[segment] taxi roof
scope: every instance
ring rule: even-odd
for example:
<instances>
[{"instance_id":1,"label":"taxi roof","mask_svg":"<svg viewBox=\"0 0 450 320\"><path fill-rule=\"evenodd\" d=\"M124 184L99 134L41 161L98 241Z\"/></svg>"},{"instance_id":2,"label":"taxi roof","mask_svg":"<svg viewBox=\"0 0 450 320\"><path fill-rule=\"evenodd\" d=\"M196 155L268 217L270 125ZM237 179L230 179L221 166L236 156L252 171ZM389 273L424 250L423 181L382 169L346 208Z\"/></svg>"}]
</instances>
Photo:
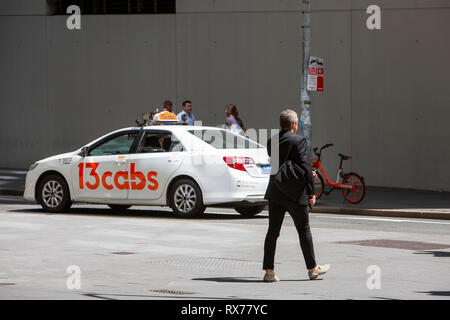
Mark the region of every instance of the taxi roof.
<instances>
[{"instance_id":1,"label":"taxi roof","mask_svg":"<svg viewBox=\"0 0 450 320\"><path fill-rule=\"evenodd\" d=\"M180 125L149 125L151 126L135 127L131 127L119 129L120 131L122 130L139 129L143 128L147 130L152 130L150 129L157 130L181 131L194 130L206 130L204 129L213 130L226 130L224 129L219 127L205 126L200 126Z\"/></svg>"}]
</instances>

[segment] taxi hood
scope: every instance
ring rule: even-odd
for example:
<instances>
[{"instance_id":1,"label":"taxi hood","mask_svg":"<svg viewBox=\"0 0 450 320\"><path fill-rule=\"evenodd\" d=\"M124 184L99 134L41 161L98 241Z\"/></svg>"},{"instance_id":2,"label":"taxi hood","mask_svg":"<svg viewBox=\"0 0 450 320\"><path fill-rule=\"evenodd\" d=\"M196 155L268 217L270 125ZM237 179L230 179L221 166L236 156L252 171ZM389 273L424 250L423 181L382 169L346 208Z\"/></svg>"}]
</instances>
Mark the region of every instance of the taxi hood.
<instances>
[{"instance_id":1,"label":"taxi hood","mask_svg":"<svg viewBox=\"0 0 450 320\"><path fill-rule=\"evenodd\" d=\"M72 158L74 156L78 155L78 154L80 151L80 149L78 150L66 153L56 155L48 157L38 161L39 162L47 162L55 160Z\"/></svg>"}]
</instances>

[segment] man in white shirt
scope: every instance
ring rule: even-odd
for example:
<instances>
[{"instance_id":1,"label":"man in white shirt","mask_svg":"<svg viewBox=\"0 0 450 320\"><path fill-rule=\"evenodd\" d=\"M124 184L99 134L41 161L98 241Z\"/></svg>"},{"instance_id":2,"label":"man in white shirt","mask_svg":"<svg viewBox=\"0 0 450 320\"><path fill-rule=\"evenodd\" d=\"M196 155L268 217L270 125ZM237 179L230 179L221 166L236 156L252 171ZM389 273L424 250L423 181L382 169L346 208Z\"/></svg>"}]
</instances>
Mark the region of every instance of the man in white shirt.
<instances>
[{"instance_id":1,"label":"man in white shirt","mask_svg":"<svg viewBox=\"0 0 450 320\"><path fill-rule=\"evenodd\" d=\"M185 101L184 101L182 105L183 111L180 112L177 116L178 120L180 123L184 123L188 125L194 125L195 117L193 113L192 112L192 105L191 101L187 100Z\"/></svg>"}]
</instances>

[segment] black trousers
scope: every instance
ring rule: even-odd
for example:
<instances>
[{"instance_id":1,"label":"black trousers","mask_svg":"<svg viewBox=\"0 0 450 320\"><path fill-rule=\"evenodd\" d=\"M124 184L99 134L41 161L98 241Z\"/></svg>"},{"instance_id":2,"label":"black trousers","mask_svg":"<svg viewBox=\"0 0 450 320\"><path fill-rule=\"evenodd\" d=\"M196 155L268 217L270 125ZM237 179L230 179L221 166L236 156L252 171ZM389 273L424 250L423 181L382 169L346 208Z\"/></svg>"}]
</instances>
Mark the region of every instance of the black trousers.
<instances>
[{"instance_id":1,"label":"black trousers","mask_svg":"<svg viewBox=\"0 0 450 320\"><path fill-rule=\"evenodd\" d=\"M269 201L269 225L264 246L264 252L263 269L274 269L274 262L277 238L279 237L280 231L286 211L288 211L293 220L299 236L300 245L307 268L308 269L313 269L316 265L312 236L309 224L309 215L308 206L299 205L295 203L280 203L272 201Z\"/></svg>"}]
</instances>

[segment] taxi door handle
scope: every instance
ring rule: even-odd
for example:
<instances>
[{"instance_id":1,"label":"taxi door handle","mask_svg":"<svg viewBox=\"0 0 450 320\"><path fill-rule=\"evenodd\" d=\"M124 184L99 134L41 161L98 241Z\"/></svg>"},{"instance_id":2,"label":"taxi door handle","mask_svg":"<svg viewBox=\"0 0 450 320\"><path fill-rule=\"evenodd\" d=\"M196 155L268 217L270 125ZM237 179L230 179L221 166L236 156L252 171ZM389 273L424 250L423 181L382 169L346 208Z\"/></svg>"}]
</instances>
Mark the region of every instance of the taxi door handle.
<instances>
[{"instance_id":1,"label":"taxi door handle","mask_svg":"<svg viewBox=\"0 0 450 320\"><path fill-rule=\"evenodd\" d=\"M121 165L125 165L126 164L126 160L115 160L116 165L121 166Z\"/></svg>"},{"instance_id":2,"label":"taxi door handle","mask_svg":"<svg viewBox=\"0 0 450 320\"><path fill-rule=\"evenodd\" d=\"M168 162L171 163L177 163L181 160L179 159L168 159Z\"/></svg>"}]
</instances>

